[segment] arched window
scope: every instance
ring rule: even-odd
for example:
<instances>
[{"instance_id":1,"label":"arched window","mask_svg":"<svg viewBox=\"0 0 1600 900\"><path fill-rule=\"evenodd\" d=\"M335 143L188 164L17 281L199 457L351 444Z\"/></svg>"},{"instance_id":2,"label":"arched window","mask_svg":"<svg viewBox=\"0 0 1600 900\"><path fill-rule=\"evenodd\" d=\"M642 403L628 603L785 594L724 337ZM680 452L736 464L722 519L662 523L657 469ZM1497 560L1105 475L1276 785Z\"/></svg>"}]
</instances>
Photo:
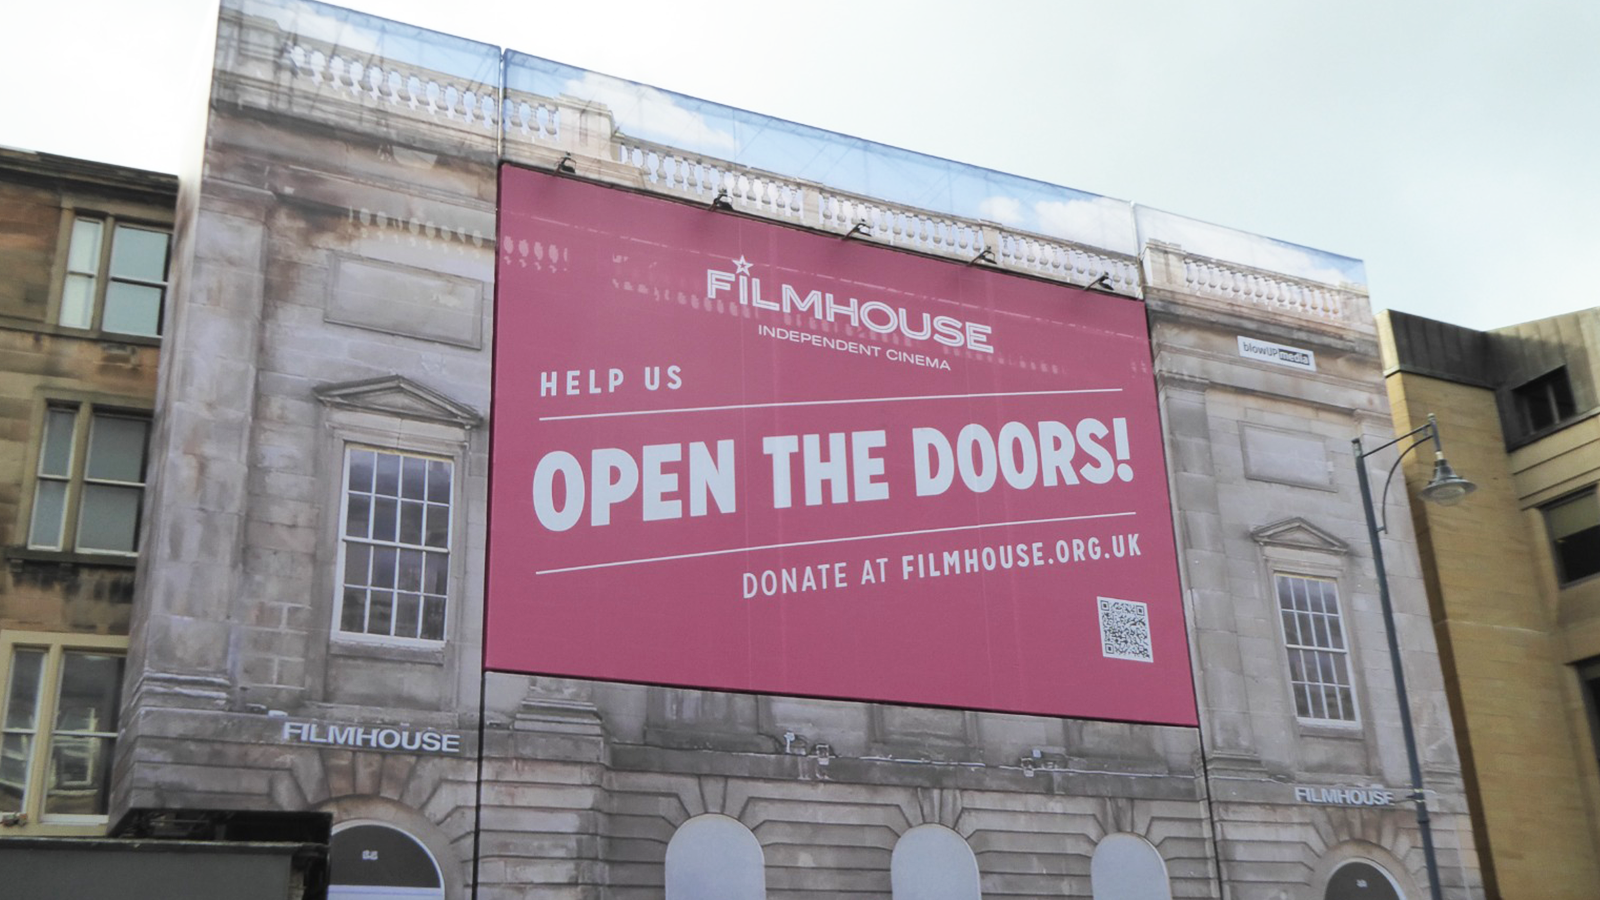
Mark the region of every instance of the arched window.
<instances>
[{"instance_id":1,"label":"arched window","mask_svg":"<svg viewBox=\"0 0 1600 900\"><path fill-rule=\"evenodd\" d=\"M707 814L691 818L678 828L668 844L665 861L665 900L765 900L764 857L760 843L750 830L733 818L721 815Z\"/></svg>"},{"instance_id":2,"label":"arched window","mask_svg":"<svg viewBox=\"0 0 1600 900\"><path fill-rule=\"evenodd\" d=\"M357 823L338 829L330 839L330 884L327 896L332 900L339 898L367 900L443 900L445 895L440 871L432 854L417 840L399 829L379 823Z\"/></svg>"},{"instance_id":3,"label":"arched window","mask_svg":"<svg viewBox=\"0 0 1600 900\"><path fill-rule=\"evenodd\" d=\"M1328 900L1402 900L1402 896L1391 877L1380 867L1366 860L1355 860L1341 865L1329 880L1324 896Z\"/></svg>"},{"instance_id":4,"label":"arched window","mask_svg":"<svg viewBox=\"0 0 1600 900\"><path fill-rule=\"evenodd\" d=\"M981 900L979 872L975 856L966 841L954 831L941 825L928 824L915 827L904 833L896 843L891 858L891 880L893 900Z\"/></svg>"},{"instance_id":5,"label":"arched window","mask_svg":"<svg viewBox=\"0 0 1600 900\"><path fill-rule=\"evenodd\" d=\"M1173 900L1165 864L1158 851L1144 838L1133 834L1117 833L1106 836L1097 844L1091 860L1091 887L1094 900Z\"/></svg>"}]
</instances>

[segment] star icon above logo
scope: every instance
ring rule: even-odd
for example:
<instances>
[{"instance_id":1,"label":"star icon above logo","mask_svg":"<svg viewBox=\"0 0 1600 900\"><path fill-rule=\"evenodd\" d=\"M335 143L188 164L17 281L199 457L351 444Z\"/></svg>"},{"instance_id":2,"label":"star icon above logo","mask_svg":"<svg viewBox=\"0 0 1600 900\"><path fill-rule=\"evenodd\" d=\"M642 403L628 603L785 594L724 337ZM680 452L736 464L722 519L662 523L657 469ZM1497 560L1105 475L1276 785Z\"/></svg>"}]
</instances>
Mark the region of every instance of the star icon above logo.
<instances>
[{"instance_id":1,"label":"star icon above logo","mask_svg":"<svg viewBox=\"0 0 1600 900\"><path fill-rule=\"evenodd\" d=\"M736 274L745 275L749 274L752 265L742 254L739 258L732 260L736 268Z\"/></svg>"}]
</instances>

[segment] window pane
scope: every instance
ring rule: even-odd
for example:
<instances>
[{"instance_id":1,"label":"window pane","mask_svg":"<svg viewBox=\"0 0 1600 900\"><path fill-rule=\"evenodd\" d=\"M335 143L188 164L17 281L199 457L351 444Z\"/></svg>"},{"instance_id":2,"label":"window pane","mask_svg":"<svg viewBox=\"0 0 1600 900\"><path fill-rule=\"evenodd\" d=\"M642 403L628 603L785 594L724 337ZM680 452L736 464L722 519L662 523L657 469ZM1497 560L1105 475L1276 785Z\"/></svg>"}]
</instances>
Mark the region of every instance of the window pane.
<instances>
[{"instance_id":1,"label":"window pane","mask_svg":"<svg viewBox=\"0 0 1600 900\"><path fill-rule=\"evenodd\" d=\"M94 274L99 272L100 242L102 231L102 222L90 219L78 219L74 221L68 254L68 268L70 272Z\"/></svg>"},{"instance_id":2,"label":"window pane","mask_svg":"<svg viewBox=\"0 0 1600 900\"><path fill-rule=\"evenodd\" d=\"M344 597L340 624L341 630L352 632L364 632L366 591L361 589L347 588L344 592Z\"/></svg>"},{"instance_id":3,"label":"window pane","mask_svg":"<svg viewBox=\"0 0 1600 900\"><path fill-rule=\"evenodd\" d=\"M76 419L76 410L53 408L47 411L39 470L39 474L66 477L70 475L74 428Z\"/></svg>"},{"instance_id":4,"label":"window pane","mask_svg":"<svg viewBox=\"0 0 1600 900\"><path fill-rule=\"evenodd\" d=\"M124 658L120 656L77 651L63 653L60 693L57 707L55 731L116 732Z\"/></svg>"},{"instance_id":5,"label":"window pane","mask_svg":"<svg viewBox=\"0 0 1600 900\"><path fill-rule=\"evenodd\" d=\"M347 543L344 580L345 584L363 586L370 584L369 573L370 547L362 544Z\"/></svg>"},{"instance_id":6,"label":"window pane","mask_svg":"<svg viewBox=\"0 0 1600 900\"><path fill-rule=\"evenodd\" d=\"M130 553L136 550L142 489L98 484L84 484L78 527L77 548L87 551Z\"/></svg>"},{"instance_id":7,"label":"window pane","mask_svg":"<svg viewBox=\"0 0 1600 900\"><path fill-rule=\"evenodd\" d=\"M398 495L400 459L397 455L379 453L376 460L376 471L375 492L382 495L394 496Z\"/></svg>"},{"instance_id":8,"label":"window pane","mask_svg":"<svg viewBox=\"0 0 1600 900\"><path fill-rule=\"evenodd\" d=\"M1564 584L1600 573L1600 494L1590 491L1544 508L1547 527L1554 546L1559 579Z\"/></svg>"},{"instance_id":9,"label":"window pane","mask_svg":"<svg viewBox=\"0 0 1600 900\"><path fill-rule=\"evenodd\" d=\"M419 635L421 599L417 594L403 593L396 596L394 635L402 637L415 638Z\"/></svg>"},{"instance_id":10,"label":"window pane","mask_svg":"<svg viewBox=\"0 0 1600 900\"><path fill-rule=\"evenodd\" d=\"M374 556L372 572L372 586L377 587L392 588L395 584L395 569L397 553L397 549L386 547L376 547L374 551Z\"/></svg>"},{"instance_id":11,"label":"window pane","mask_svg":"<svg viewBox=\"0 0 1600 900\"><path fill-rule=\"evenodd\" d=\"M135 335L156 336L160 334L161 308L164 292L161 288L113 280L107 288L101 327L104 331Z\"/></svg>"},{"instance_id":12,"label":"window pane","mask_svg":"<svg viewBox=\"0 0 1600 900\"><path fill-rule=\"evenodd\" d=\"M412 550L400 550L399 555L399 570L397 584L398 588L405 591L418 591L422 590L423 572L423 552Z\"/></svg>"},{"instance_id":13,"label":"window pane","mask_svg":"<svg viewBox=\"0 0 1600 900\"><path fill-rule=\"evenodd\" d=\"M1565 584L1600 573L1600 526L1594 526L1564 538L1557 543L1557 551L1561 581Z\"/></svg>"},{"instance_id":14,"label":"window pane","mask_svg":"<svg viewBox=\"0 0 1600 900\"><path fill-rule=\"evenodd\" d=\"M28 763L34 741L32 734L4 734L0 739L0 811L14 812L22 809L27 780Z\"/></svg>"},{"instance_id":15,"label":"window pane","mask_svg":"<svg viewBox=\"0 0 1600 900\"><path fill-rule=\"evenodd\" d=\"M92 324L94 297L96 286L96 278L91 275L68 274L64 283L62 301L59 317L59 323L64 326L78 328L90 328Z\"/></svg>"},{"instance_id":16,"label":"window pane","mask_svg":"<svg viewBox=\"0 0 1600 900\"><path fill-rule=\"evenodd\" d=\"M86 471L86 477L92 479L139 483L144 482L145 460L149 420L112 416L96 415L92 422Z\"/></svg>"},{"instance_id":17,"label":"window pane","mask_svg":"<svg viewBox=\"0 0 1600 900\"><path fill-rule=\"evenodd\" d=\"M1546 517L1551 537L1555 539L1563 538L1584 530L1600 522L1600 499L1594 492L1590 492L1551 506L1546 509Z\"/></svg>"},{"instance_id":18,"label":"window pane","mask_svg":"<svg viewBox=\"0 0 1600 900\"><path fill-rule=\"evenodd\" d=\"M423 535L423 502L406 500L401 502L401 513L399 535L398 539L400 543L411 545L421 545Z\"/></svg>"},{"instance_id":19,"label":"window pane","mask_svg":"<svg viewBox=\"0 0 1600 900\"><path fill-rule=\"evenodd\" d=\"M374 455L373 451L357 450L351 450L349 456L350 461L349 470L349 483L351 491L360 491L370 493L372 488L374 461Z\"/></svg>"},{"instance_id":20,"label":"window pane","mask_svg":"<svg viewBox=\"0 0 1600 900\"><path fill-rule=\"evenodd\" d=\"M30 730L36 727L40 683L45 655L43 650L16 649L13 656L5 702L4 728L8 730L19 729Z\"/></svg>"},{"instance_id":21,"label":"window pane","mask_svg":"<svg viewBox=\"0 0 1600 900\"><path fill-rule=\"evenodd\" d=\"M435 597L426 597L424 601L424 607L422 627L420 636L424 639L433 640L442 640L444 635L444 625L446 604L443 598Z\"/></svg>"},{"instance_id":22,"label":"window pane","mask_svg":"<svg viewBox=\"0 0 1600 900\"><path fill-rule=\"evenodd\" d=\"M371 500L369 496L352 493L349 497L347 508L346 535L356 537L371 537Z\"/></svg>"},{"instance_id":23,"label":"window pane","mask_svg":"<svg viewBox=\"0 0 1600 900\"><path fill-rule=\"evenodd\" d=\"M449 504L451 497L451 465L447 462L436 460L432 460L427 463L428 481L427 499L431 502Z\"/></svg>"},{"instance_id":24,"label":"window pane","mask_svg":"<svg viewBox=\"0 0 1600 900\"><path fill-rule=\"evenodd\" d=\"M367 627L368 633L386 635L391 634L394 596L392 592L373 590L371 594Z\"/></svg>"},{"instance_id":25,"label":"window pane","mask_svg":"<svg viewBox=\"0 0 1600 900\"><path fill-rule=\"evenodd\" d=\"M448 575L448 554L438 553L426 553L424 591L428 593L442 596L447 593Z\"/></svg>"},{"instance_id":26,"label":"window pane","mask_svg":"<svg viewBox=\"0 0 1600 900\"><path fill-rule=\"evenodd\" d=\"M421 458L413 457L406 457L403 461L401 491L401 496L408 499L423 499L425 492L425 485L427 462Z\"/></svg>"},{"instance_id":27,"label":"window pane","mask_svg":"<svg viewBox=\"0 0 1600 900\"><path fill-rule=\"evenodd\" d=\"M427 507L424 541L426 545L431 547L446 548L448 544L449 517L450 513L449 507L430 503Z\"/></svg>"},{"instance_id":28,"label":"window pane","mask_svg":"<svg viewBox=\"0 0 1600 900\"><path fill-rule=\"evenodd\" d=\"M169 236L165 233L125 226L118 226L114 233L111 261L111 276L156 282L165 282Z\"/></svg>"},{"instance_id":29,"label":"window pane","mask_svg":"<svg viewBox=\"0 0 1600 900\"><path fill-rule=\"evenodd\" d=\"M29 547L48 549L60 549L62 545L62 531L66 500L67 482L40 480L36 488L29 538Z\"/></svg>"},{"instance_id":30,"label":"window pane","mask_svg":"<svg viewBox=\"0 0 1600 900\"><path fill-rule=\"evenodd\" d=\"M44 808L45 815L102 815L107 813L113 738L58 734L51 741L50 766L47 777Z\"/></svg>"},{"instance_id":31,"label":"window pane","mask_svg":"<svg viewBox=\"0 0 1600 900\"><path fill-rule=\"evenodd\" d=\"M396 538L396 530L398 513L396 500L384 497L378 497L375 501L374 507L373 526L371 537L375 540L393 542Z\"/></svg>"}]
</instances>

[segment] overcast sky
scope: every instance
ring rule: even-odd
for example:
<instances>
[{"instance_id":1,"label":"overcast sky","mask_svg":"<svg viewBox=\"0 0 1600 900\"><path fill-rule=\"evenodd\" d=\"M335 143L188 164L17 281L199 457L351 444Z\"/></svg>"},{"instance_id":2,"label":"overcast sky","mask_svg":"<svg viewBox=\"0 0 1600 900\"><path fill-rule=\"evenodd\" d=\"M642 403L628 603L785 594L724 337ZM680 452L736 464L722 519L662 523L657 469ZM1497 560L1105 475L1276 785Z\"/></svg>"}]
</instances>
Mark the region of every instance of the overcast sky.
<instances>
[{"instance_id":1,"label":"overcast sky","mask_svg":"<svg viewBox=\"0 0 1600 900\"><path fill-rule=\"evenodd\" d=\"M771 115L1143 204L1365 260L1373 303L1484 329L1600 304L1586 274L1600 259L1600 4L1592 0L1287 2L1283 0L993 0L983 3L808 0L804 3L634 0L350 0L342 5ZM58 0L15 5L0 17L0 144L175 172L199 70L197 51L216 0Z\"/></svg>"}]
</instances>

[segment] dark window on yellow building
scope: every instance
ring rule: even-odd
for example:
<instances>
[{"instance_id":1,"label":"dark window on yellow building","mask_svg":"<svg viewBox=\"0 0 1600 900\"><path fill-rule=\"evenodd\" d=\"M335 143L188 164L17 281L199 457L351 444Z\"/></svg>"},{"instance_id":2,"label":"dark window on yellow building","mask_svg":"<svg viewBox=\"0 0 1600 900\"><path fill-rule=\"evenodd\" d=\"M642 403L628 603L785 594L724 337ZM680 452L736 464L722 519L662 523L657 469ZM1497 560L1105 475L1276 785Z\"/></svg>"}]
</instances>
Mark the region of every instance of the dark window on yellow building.
<instances>
[{"instance_id":1,"label":"dark window on yellow building","mask_svg":"<svg viewBox=\"0 0 1600 900\"><path fill-rule=\"evenodd\" d=\"M33 549L131 556L136 553L146 469L150 421L147 415L78 404L49 405L45 416L27 544Z\"/></svg>"},{"instance_id":2,"label":"dark window on yellow building","mask_svg":"<svg viewBox=\"0 0 1600 900\"><path fill-rule=\"evenodd\" d=\"M116 737L126 637L20 632L0 632L0 815L9 816L13 827L35 824L46 826L102 826L108 809L112 753Z\"/></svg>"},{"instance_id":3,"label":"dark window on yellow building","mask_svg":"<svg viewBox=\"0 0 1600 900\"><path fill-rule=\"evenodd\" d=\"M113 333L154 337L160 335L170 253L170 236L165 230L103 218L80 216L73 220L67 252L67 262L57 320L62 326Z\"/></svg>"},{"instance_id":4,"label":"dark window on yellow building","mask_svg":"<svg viewBox=\"0 0 1600 900\"><path fill-rule=\"evenodd\" d=\"M1583 697L1588 717L1592 740L1597 756L1597 764L1600 764L1600 658L1592 658L1575 666L1582 684Z\"/></svg>"},{"instance_id":5,"label":"dark window on yellow building","mask_svg":"<svg viewBox=\"0 0 1600 900\"><path fill-rule=\"evenodd\" d=\"M1526 433L1530 434L1541 431L1569 418L1576 414L1576 404L1566 369L1561 367L1511 390L1520 424Z\"/></svg>"},{"instance_id":6,"label":"dark window on yellow building","mask_svg":"<svg viewBox=\"0 0 1600 900\"><path fill-rule=\"evenodd\" d=\"M1542 507L1550 539L1559 581L1563 585L1600 573L1600 496L1593 487Z\"/></svg>"}]
</instances>

